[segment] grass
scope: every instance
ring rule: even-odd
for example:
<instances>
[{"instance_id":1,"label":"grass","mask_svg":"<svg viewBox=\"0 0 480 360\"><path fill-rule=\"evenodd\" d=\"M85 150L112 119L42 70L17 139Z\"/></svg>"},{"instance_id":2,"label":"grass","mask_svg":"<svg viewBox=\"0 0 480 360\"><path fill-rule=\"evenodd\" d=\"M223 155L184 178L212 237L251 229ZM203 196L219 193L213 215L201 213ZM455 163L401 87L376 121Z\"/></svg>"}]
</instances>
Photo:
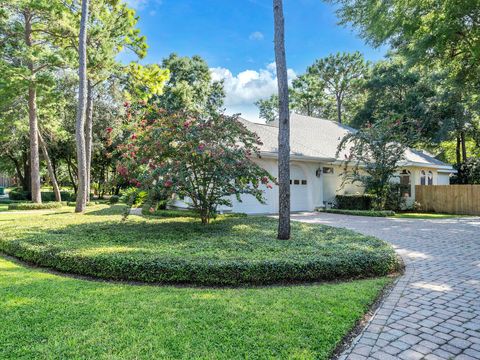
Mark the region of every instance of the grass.
<instances>
[{"instance_id":1,"label":"grass","mask_svg":"<svg viewBox=\"0 0 480 360\"><path fill-rule=\"evenodd\" d=\"M0 359L6 359L240 359L288 358L293 359L328 359L343 337L362 316L390 279L382 278L341 283L304 286L228 289L207 289L143 286L95 282L58 276L18 265L0 257Z\"/></svg>"},{"instance_id":2,"label":"grass","mask_svg":"<svg viewBox=\"0 0 480 360\"><path fill-rule=\"evenodd\" d=\"M7 211L8 209L8 204L4 204L0 203L0 212Z\"/></svg>"},{"instance_id":3,"label":"grass","mask_svg":"<svg viewBox=\"0 0 480 360\"><path fill-rule=\"evenodd\" d=\"M444 219L457 218L468 217L469 215L444 214L440 213L420 213L406 212L404 213L396 213L395 218L419 219Z\"/></svg>"},{"instance_id":4,"label":"grass","mask_svg":"<svg viewBox=\"0 0 480 360\"><path fill-rule=\"evenodd\" d=\"M379 217L390 217L395 215L395 211L385 210L361 210L339 209L323 209L322 212L337 214L348 215L356 216Z\"/></svg>"},{"instance_id":5,"label":"grass","mask_svg":"<svg viewBox=\"0 0 480 360\"><path fill-rule=\"evenodd\" d=\"M215 285L264 284L289 282L333 280L386 275L396 269L396 259L393 249L383 241L347 230L325 226L293 222L291 241L276 241L277 220L265 217L219 216L210 226L204 226L196 219L189 217L146 217L130 216L127 221L121 222L124 205L96 205L88 208L86 215L73 214L73 208L67 207L48 213L24 214L2 213L2 235L0 239L0 250L6 253L32 263L66 272L108 279L152 282Z\"/></svg>"}]
</instances>

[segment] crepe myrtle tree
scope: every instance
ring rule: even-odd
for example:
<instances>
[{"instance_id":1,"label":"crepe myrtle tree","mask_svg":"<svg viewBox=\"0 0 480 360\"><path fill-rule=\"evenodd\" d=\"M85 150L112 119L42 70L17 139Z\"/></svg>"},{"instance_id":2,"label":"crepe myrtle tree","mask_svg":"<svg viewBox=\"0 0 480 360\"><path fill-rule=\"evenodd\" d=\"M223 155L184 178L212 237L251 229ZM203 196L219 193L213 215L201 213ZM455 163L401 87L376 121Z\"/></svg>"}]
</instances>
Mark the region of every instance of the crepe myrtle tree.
<instances>
[{"instance_id":1,"label":"crepe myrtle tree","mask_svg":"<svg viewBox=\"0 0 480 360\"><path fill-rule=\"evenodd\" d=\"M217 211L218 206L224 205L231 206L232 195L241 201L241 196L247 194L254 196L261 203L265 203L263 187L271 188L275 179L267 172L251 160L256 157L260 157L259 150L261 143L259 137L248 129L238 120L238 116L229 116L222 114L213 114L206 116L181 113L172 114L162 110L153 110L144 106L133 106L126 104L128 124L128 138L118 149L122 155L122 159L117 168L120 175L126 178L132 185L156 195L186 197L190 199L192 208L197 211L203 224L208 224Z\"/></svg>"}]
</instances>

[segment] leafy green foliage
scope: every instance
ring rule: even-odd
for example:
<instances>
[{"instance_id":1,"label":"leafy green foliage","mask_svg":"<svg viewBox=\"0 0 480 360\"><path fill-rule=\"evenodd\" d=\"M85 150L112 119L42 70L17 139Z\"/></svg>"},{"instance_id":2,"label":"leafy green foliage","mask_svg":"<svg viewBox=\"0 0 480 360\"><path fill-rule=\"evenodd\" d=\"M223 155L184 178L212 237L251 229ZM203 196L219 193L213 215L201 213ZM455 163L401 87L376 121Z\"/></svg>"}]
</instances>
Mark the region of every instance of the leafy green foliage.
<instances>
[{"instance_id":1,"label":"leafy green foliage","mask_svg":"<svg viewBox=\"0 0 480 360\"><path fill-rule=\"evenodd\" d=\"M64 205L63 204L59 202L49 202L45 203L12 203L8 205L8 210L34 210L51 209L55 209L60 208Z\"/></svg>"},{"instance_id":2,"label":"leafy green foliage","mask_svg":"<svg viewBox=\"0 0 480 360\"><path fill-rule=\"evenodd\" d=\"M109 203L111 204L115 204L119 202L120 201L120 197L117 195L112 195L109 199Z\"/></svg>"},{"instance_id":3,"label":"leafy green foliage","mask_svg":"<svg viewBox=\"0 0 480 360\"><path fill-rule=\"evenodd\" d=\"M259 117L263 119L268 123L271 123L278 120L278 116L279 102L278 95L273 94L270 98L265 99L261 99L255 102L255 104L259 109Z\"/></svg>"},{"instance_id":4,"label":"leafy green foliage","mask_svg":"<svg viewBox=\"0 0 480 360\"><path fill-rule=\"evenodd\" d=\"M372 207L372 203L374 199L372 195L366 194L360 195L336 195L335 199L336 205L338 209L359 210L370 210Z\"/></svg>"},{"instance_id":5,"label":"leafy green foliage","mask_svg":"<svg viewBox=\"0 0 480 360\"><path fill-rule=\"evenodd\" d=\"M190 217L162 218L130 216L124 223L120 221L124 206L117 205L111 208L101 206L91 207L84 216L64 213L42 217L3 217L0 250L29 262L66 272L110 279L168 283L187 283L213 285L266 284L284 282L333 280L385 275L395 269L396 262L394 250L383 241L347 230L318 225L292 223L292 241L276 241L277 220L265 217L220 216L208 227L203 226L199 221Z\"/></svg>"},{"instance_id":6,"label":"leafy green foliage","mask_svg":"<svg viewBox=\"0 0 480 360\"><path fill-rule=\"evenodd\" d=\"M118 150L124 158L123 164L118 167L119 173L128 178L132 185L147 190L151 193L157 194L157 198L167 198L167 195L175 194L181 198L188 197L191 206L198 211L203 222L208 223L211 217L215 215L217 207L221 205L231 206L232 197L239 197L244 194L253 195L258 201L263 202L263 191L261 186L271 186L273 179L267 172L252 161L249 157L258 157L260 141L257 135L250 131L235 117L218 114L213 114L206 117L179 114L173 115L164 111L157 111L152 120L146 119L143 112L145 108L135 106L128 108L127 116L133 120L129 130L131 135L127 143L121 145Z\"/></svg>"},{"instance_id":7,"label":"leafy green foliage","mask_svg":"<svg viewBox=\"0 0 480 360\"><path fill-rule=\"evenodd\" d=\"M9 191L9 198L12 200L31 200L31 193L20 188L15 188ZM48 191L41 191L42 202L51 202L55 201L55 197L54 192ZM61 196L64 201L71 201L75 199L75 196L73 192L65 191L61 191Z\"/></svg>"},{"instance_id":8,"label":"leafy green foliage","mask_svg":"<svg viewBox=\"0 0 480 360\"><path fill-rule=\"evenodd\" d=\"M336 105L336 116L328 117L332 119L335 118L340 124L345 118L347 124L351 118L351 113L349 113L356 104L360 91L362 82L368 71L368 63L366 63L361 53L357 52L353 53L338 53L318 60L306 70L308 74L317 78L317 83L322 84L324 88L323 95L329 96Z\"/></svg>"},{"instance_id":9,"label":"leafy green foliage","mask_svg":"<svg viewBox=\"0 0 480 360\"><path fill-rule=\"evenodd\" d=\"M364 83L363 88L367 95L366 101L353 118L351 125L359 128L368 124L390 118L400 119L404 123L410 123L421 134L423 139L430 139L435 137L439 130L439 120L435 110L436 93L433 82L429 79L421 76L419 72L412 69L408 69L399 58L392 59L375 64L370 75Z\"/></svg>"},{"instance_id":10,"label":"leafy green foliage","mask_svg":"<svg viewBox=\"0 0 480 360\"><path fill-rule=\"evenodd\" d=\"M342 151L345 157L345 170L343 174L344 182L349 182L353 183L360 182L375 196L374 208L378 210L383 210L387 199L389 188L390 180L394 177L399 165L404 158L408 144L415 142L416 136L410 131L411 127L403 124L401 120L389 119L372 124L368 124L359 131L349 133L343 138L338 147L337 158ZM353 161L354 167L351 171L347 166Z\"/></svg>"},{"instance_id":11,"label":"leafy green foliage","mask_svg":"<svg viewBox=\"0 0 480 360\"><path fill-rule=\"evenodd\" d=\"M462 173L464 177L468 179L468 183L471 184L480 184L480 159L478 158L473 158L473 157L469 159L463 164L462 164L459 170L459 173Z\"/></svg>"},{"instance_id":12,"label":"leafy green foliage","mask_svg":"<svg viewBox=\"0 0 480 360\"><path fill-rule=\"evenodd\" d=\"M347 53L331 55L318 60L308 68L306 73L301 75L292 81L292 85L289 90L290 96L290 107L298 114L329 119L349 123L363 101L364 96L362 84L368 72L369 65L359 52L351 54ZM259 109L259 117L265 119L267 123L278 119L278 97L275 93L270 98L258 100L255 104Z\"/></svg>"},{"instance_id":13,"label":"leafy green foliage","mask_svg":"<svg viewBox=\"0 0 480 360\"><path fill-rule=\"evenodd\" d=\"M358 216L379 217L388 217L395 216L395 212L390 210L359 210L339 209L326 209L321 211L334 214L351 215Z\"/></svg>"},{"instance_id":14,"label":"leafy green foliage","mask_svg":"<svg viewBox=\"0 0 480 360\"><path fill-rule=\"evenodd\" d=\"M219 111L223 104L223 99L225 95L222 82L212 80L210 70L208 64L200 56L186 57L181 57L173 53L162 61L162 68L169 70L169 78L165 85L163 94L154 98L153 102L159 107L174 113L182 111L206 114Z\"/></svg>"},{"instance_id":15,"label":"leafy green foliage","mask_svg":"<svg viewBox=\"0 0 480 360\"><path fill-rule=\"evenodd\" d=\"M344 24L349 23L360 29L362 36L375 46L388 43L395 49L405 55L410 62L423 64L429 67L436 63L444 69L448 69L451 77L458 78L469 78L473 81L478 83L478 72L480 68L480 45L478 41L480 34L480 15L478 1L438 0L439 1L422 0L411 2L396 0L379 2L375 0L336 0L331 1L340 4L337 12Z\"/></svg>"},{"instance_id":16,"label":"leafy green foliage","mask_svg":"<svg viewBox=\"0 0 480 360\"><path fill-rule=\"evenodd\" d=\"M383 287L392 280L384 278L318 285L229 289L218 289L140 286L88 281L48 274L38 269L27 268L0 258L0 291L2 298L0 305L0 356L4 360L50 358L60 355L70 359L83 358L105 360L109 358L122 359L199 359L204 358L227 359L250 358L289 358L294 354L305 360L328 360L338 343L360 319L377 297Z\"/></svg>"}]
</instances>

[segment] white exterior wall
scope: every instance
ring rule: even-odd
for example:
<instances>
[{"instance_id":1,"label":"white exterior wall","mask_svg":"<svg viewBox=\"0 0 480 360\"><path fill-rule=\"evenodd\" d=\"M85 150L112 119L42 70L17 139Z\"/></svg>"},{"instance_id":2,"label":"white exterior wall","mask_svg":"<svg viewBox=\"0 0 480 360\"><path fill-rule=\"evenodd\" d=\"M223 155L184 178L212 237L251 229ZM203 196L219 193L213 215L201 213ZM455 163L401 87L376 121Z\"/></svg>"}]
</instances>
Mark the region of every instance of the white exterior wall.
<instances>
[{"instance_id":1,"label":"white exterior wall","mask_svg":"<svg viewBox=\"0 0 480 360\"><path fill-rule=\"evenodd\" d=\"M440 172L438 172L437 183L437 185L450 185L450 173Z\"/></svg>"},{"instance_id":2,"label":"white exterior wall","mask_svg":"<svg viewBox=\"0 0 480 360\"><path fill-rule=\"evenodd\" d=\"M312 161L304 161L292 160L291 165L293 180L307 180L307 185L292 185L291 189L292 201L292 211L312 211L316 208L325 206L324 200L327 202L332 202L336 194L362 194L365 188L359 183L354 184L348 183L342 184L343 178L344 166L334 165ZM235 196L231 196L232 207L222 206L218 210L222 212L233 212L253 214L265 214L278 212L278 185L272 184L272 189L262 186L265 193L266 204L262 204L255 198L250 195L246 195L242 196L242 201L238 201ZM421 170L432 171L434 185L449 185L449 173L438 173L436 169L428 168L410 167L400 168L399 172L404 169L409 170L411 174L411 197L407 199L407 205L412 205L415 200L415 185L420 185ZM278 178L278 164L276 159L263 158L252 160L270 173L274 178ZM172 205L176 207L184 207L188 206L188 199L185 201L176 200ZM330 167L334 168L334 174L323 174L322 167ZM321 174L319 178L316 175L317 169L320 169ZM398 177L392 179L392 182L399 182ZM297 198L293 199L296 195L301 196L301 199Z\"/></svg>"},{"instance_id":3,"label":"white exterior wall","mask_svg":"<svg viewBox=\"0 0 480 360\"><path fill-rule=\"evenodd\" d=\"M323 189L322 178L316 178L316 171L321 164L314 162L298 161L292 160L290 166L297 169L293 172L291 176L298 177L302 176L295 176L294 173L303 172L303 176L300 180L304 179L307 180L307 185L292 185L291 192L294 197L295 193L295 186L306 186L302 191L306 191L305 201L302 201L302 205L297 206L297 208L292 208L292 211L313 211L315 208L323 205ZM278 213L278 185L272 184L272 189L268 189L264 185L265 197L267 200L267 204L261 204L251 195L243 195L241 203L234 196L231 198L233 207L220 207L220 211L242 212L251 214L274 213ZM273 177L278 178L278 164L276 159L269 159L264 158L252 160L260 166L267 170Z\"/></svg>"}]
</instances>

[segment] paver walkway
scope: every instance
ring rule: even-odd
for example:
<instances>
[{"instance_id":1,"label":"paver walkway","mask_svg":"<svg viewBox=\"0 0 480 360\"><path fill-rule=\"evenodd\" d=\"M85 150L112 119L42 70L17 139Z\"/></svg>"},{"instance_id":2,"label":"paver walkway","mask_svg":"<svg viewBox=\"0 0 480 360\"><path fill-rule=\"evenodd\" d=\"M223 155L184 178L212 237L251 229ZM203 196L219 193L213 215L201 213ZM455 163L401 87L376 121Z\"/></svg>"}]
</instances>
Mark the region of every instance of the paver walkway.
<instances>
[{"instance_id":1,"label":"paver walkway","mask_svg":"<svg viewBox=\"0 0 480 360\"><path fill-rule=\"evenodd\" d=\"M355 339L350 348L341 355L340 359L480 359L480 218L463 218L435 220L371 218L318 213L291 215L294 220L348 228L368 235L372 235L385 240L392 244L403 258L406 264L406 272L397 282L393 289L384 300L362 333Z\"/></svg>"}]
</instances>

